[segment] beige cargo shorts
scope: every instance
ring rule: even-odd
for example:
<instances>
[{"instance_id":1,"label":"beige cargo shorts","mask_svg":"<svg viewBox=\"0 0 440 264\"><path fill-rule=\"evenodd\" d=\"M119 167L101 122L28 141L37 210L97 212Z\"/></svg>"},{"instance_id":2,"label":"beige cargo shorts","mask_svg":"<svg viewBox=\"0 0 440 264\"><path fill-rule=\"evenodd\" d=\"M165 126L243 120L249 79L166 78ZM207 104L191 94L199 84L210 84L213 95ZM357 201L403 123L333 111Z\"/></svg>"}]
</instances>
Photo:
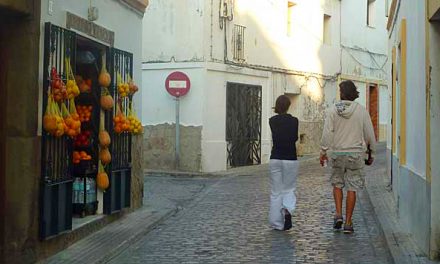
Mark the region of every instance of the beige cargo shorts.
<instances>
[{"instance_id":1,"label":"beige cargo shorts","mask_svg":"<svg viewBox=\"0 0 440 264\"><path fill-rule=\"evenodd\" d=\"M365 175L363 171L363 168L365 164L364 157L361 153L350 153L352 154L340 155L332 155L332 167L331 182L333 186L342 189L346 187L348 191L357 191L362 190L365 186Z\"/></svg>"}]
</instances>

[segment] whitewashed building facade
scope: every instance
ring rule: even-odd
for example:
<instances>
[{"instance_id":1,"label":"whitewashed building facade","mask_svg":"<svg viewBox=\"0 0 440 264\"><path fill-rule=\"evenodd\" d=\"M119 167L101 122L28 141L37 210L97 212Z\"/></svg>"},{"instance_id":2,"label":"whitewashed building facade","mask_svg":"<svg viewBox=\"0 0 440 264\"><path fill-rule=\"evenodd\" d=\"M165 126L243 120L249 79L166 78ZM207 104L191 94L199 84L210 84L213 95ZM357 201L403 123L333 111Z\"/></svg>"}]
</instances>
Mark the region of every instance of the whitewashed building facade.
<instances>
[{"instance_id":1,"label":"whitewashed building facade","mask_svg":"<svg viewBox=\"0 0 440 264\"><path fill-rule=\"evenodd\" d=\"M369 1L307 0L261 0L257 1L235 0L190 0L186 1L157 0L151 1L144 17L143 47L143 116L146 164L149 169L174 169L174 147L175 101L165 90L165 79L173 71L185 72L191 80L191 91L180 99L181 149L181 170L210 172L227 169L228 167L267 162L270 156L271 136L268 119L272 115L275 99L282 94L288 95L292 101L291 113L300 119L300 127L298 147L300 154L310 154L318 151L325 110L337 98L338 82L344 79L353 79L361 92L360 102L370 107L375 120L378 136L385 140L389 95L385 79L387 66L386 25L386 0Z\"/></svg>"},{"instance_id":2,"label":"whitewashed building facade","mask_svg":"<svg viewBox=\"0 0 440 264\"><path fill-rule=\"evenodd\" d=\"M440 166L438 162L440 141L438 134L440 130L440 43L440 0L417 1L405 0L394 0L391 4L387 28L389 33L388 46L389 57L391 62L388 81L392 97L390 108L391 117L388 123L389 130L387 143L389 175L397 207L397 213L401 224L414 240L421 251L431 258L440 259Z\"/></svg>"}]
</instances>

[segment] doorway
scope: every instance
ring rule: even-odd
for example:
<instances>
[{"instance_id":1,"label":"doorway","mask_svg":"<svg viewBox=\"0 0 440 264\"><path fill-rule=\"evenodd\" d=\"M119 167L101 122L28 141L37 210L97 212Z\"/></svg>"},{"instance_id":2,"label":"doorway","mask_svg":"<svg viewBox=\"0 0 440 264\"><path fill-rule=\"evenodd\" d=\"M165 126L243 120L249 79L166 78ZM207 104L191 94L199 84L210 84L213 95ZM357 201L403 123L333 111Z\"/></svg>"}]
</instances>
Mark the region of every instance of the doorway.
<instances>
[{"instance_id":1,"label":"doorway","mask_svg":"<svg viewBox=\"0 0 440 264\"><path fill-rule=\"evenodd\" d=\"M379 138L379 96L378 85L376 84L368 84L368 109L371 119L373 126L376 139L376 142Z\"/></svg>"},{"instance_id":2,"label":"doorway","mask_svg":"<svg viewBox=\"0 0 440 264\"><path fill-rule=\"evenodd\" d=\"M261 93L262 87L258 86L228 82L226 92L227 96L226 103L226 135L228 158L227 156L228 167L234 167L261 164L261 107L262 109Z\"/></svg>"},{"instance_id":3,"label":"doorway","mask_svg":"<svg viewBox=\"0 0 440 264\"><path fill-rule=\"evenodd\" d=\"M5 118L1 118L0 121L0 235L0 263L4 258L4 231L5 225L4 221L6 212L5 211L5 203L6 199L5 194L5 183L5 141L6 135L5 122L6 122ZM4 36L3 27L2 29L4 23L0 23L0 63L0 83L0 98L6 98L6 67L7 63L5 56L5 49L2 40L6 39ZM0 116L5 117L5 109L8 101L4 101L0 106ZM0 22L4 22L1 19Z\"/></svg>"},{"instance_id":4,"label":"doorway","mask_svg":"<svg viewBox=\"0 0 440 264\"><path fill-rule=\"evenodd\" d=\"M51 109L64 119L64 127L68 128L68 133L55 134L46 128L42 134L42 188L40 208L40 235L42 239L48 239L100 218L105 214L112 214L130 206L131 182L131 134L125 121L126 129L118 132L113 126L114 117L118 115L119 119L127 120L132 106L132 96L123 96L118 90L119 86L128 82L133 74L133 54L106 46L71 31L46 22L45 29L44 66L44 81L43 109ZM60 93L64 83L76 84L79 88L76 95L67 98ZM98 80L103 64L110 74L104 89ZM109 183L104 192L98 189L98 176L107 178ZM105 129L110 140L103 146L99 141L99 134ZM112 95L111 106L107 100L106 108L102 107L101 96ZM66 126L80 122L79 126Z\"/></svg>"}]
</instances>

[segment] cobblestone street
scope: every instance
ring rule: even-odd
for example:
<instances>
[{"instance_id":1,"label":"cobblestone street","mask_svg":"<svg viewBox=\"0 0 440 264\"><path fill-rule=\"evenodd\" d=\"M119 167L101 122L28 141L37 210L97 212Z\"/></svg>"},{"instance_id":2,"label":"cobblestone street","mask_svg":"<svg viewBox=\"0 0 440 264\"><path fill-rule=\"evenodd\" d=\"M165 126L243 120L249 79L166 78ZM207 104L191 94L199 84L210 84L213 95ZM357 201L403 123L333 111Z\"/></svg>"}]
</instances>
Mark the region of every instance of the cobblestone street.
<instances>
[{"instance_id":1,"label":"cobblestone street","mask_svg":"<svg viewBox=\"0 0 440 264\"><path fill-rule=\"evenodd\" d=\"M110 263L392 263L392 259L366 193L359 194L354 216L355 233L351 235L336 233L332 230L333 202L328 172L320 167L317 162L303 161L301 165L297 191L298 201L296 210L293 216L294 227L291 231L285 232L270 230L267 221L269 192L268 169L267 165L243 168L228 171L228 175L217 178L197 178L183 179L168 177L155 177L147 178L147 184L151 186L146 191L146 201L149 195L161 195L164 206L177 197L178 190L190 185L189 196L193 198L180 206L182 210L170 217L119 255L111 260ZM199 191L197 195L190 194Z\"/></svg>"}]
</instances>

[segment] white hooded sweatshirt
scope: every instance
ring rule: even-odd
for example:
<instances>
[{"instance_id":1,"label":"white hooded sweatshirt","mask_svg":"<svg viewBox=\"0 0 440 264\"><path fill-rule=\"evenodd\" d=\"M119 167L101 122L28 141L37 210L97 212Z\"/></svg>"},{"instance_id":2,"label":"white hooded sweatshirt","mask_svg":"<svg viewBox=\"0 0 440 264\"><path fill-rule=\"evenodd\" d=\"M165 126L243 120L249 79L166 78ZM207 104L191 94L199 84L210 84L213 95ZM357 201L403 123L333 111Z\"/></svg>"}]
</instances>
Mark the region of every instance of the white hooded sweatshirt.
<instances>
[{"instance_id":1,"label":"white hooded sweatshirt","mask_svg":"<svg viewBox=\"0 0 440 264\"><path fill-rule=\"evenodd\" d=\"M335 103L335 105L328 110L327 117L325 121L323 133L321 141L321 150L325 152L330 149L334 152L342 153L365 152L368 144L374 155L376 149L375 145L376 143L374 131L370 116L364 107L356 102L342 100Z\"/></svg>"}]
</instances>

